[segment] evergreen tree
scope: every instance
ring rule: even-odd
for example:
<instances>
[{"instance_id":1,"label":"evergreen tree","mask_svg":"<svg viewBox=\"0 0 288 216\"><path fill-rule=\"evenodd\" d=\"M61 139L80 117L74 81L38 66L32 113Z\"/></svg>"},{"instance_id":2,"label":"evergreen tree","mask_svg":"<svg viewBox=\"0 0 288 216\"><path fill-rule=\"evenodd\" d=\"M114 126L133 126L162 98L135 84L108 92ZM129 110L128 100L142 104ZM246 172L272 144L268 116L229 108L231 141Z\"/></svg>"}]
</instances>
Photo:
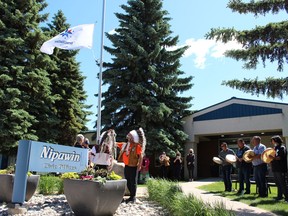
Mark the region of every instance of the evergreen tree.
<instances>
[{"instance_id":1,"label":"evergreen tree","mask_svg":"<svg viewBox=\"0 0 288 216\"><path fill-rule=\"evenodd\" d=\"M86 129L85 124L87 121L87 115L91 114L90 111L86 111L86 109L91 107L84 104L87 96L83 88L85 78L81 73L78 62L76 60L77 51L72 50L68 51L55 48L54 53L50 57L55 64L54 68L48 71L50 80L52 84L52 95L57 98L52 108L54 111L54 124L52 128L49 128L51 136L54 142L67 145L72 145L75 140L76 134ZM51 38L70 27L70 25L66 23L66 18L61 10L56 13L48 27L43 29L46 35L47 35Z\"/></svg>"},{"instance_id":2,"label":"evergreen tree","mask_svg":"<svg viewBox=\"0 0 288 216\"><path fill-rule=\"evenodd\" d=\"M283 71L284 66L288 61L288 19L280 22L270 23L264 26L258 26L250 30L237 30L233 28L222 28L212 29L206 36L206 38L219 40L225 43L232 40L236 40L243 45L243 49L237 50L232 50L227 52L225 56L244 61L244 68L249 69L255 69L261 60L265 68L266 61L275 62L278 64L277 71ZM288 94L288 85L287 78L275 79L270 77L260 82L257 78L250 80L247 79L243 81L235 80L223 82L223 84L243 91L255 94L263 94L269 97L278 97L282 98L283 96ZM288 0L262 0L256 1L252 0L248 3L241 0L230 0L228 7L241 14L253 13L256 16L261 15L265 15L270 12L276 14L282 11L288 12Z\"/></svg>"},{"instance_id":3,"label":"evergreen tree","mask_svg":"<svg viewBox=\"0 0 288 216\"><path fill-rule=\"evenodd\" d=\"M19 139L31 139L36 140L40 137L36 135L45 129L42 126L51 124L49 117L51 113L50 105L54 103L54 99L51 95L50 82L46 69L50 66L50 61L49 57L45 57L38 49L43 41L43 35L41 29L39 29L39 24L47 19L47 14L39 14L47 6L44 0L33 0L29 1L13 0L1 0L0 3L0 105L1 109L0 116L0 152L10 151L12 147L16 146Z\"/></svg>"},{"instance_id":4,"label":"evergreen tree","mask_svg":"<svg viewBox=\"0 0 288 216\"><path fill-rule=\"evenodd\" d=\"M187 139L187 135L183 131L182 118L189 113L188 109L190 106L191 97L181 97L180 93L190 89L192 77L185 77L184 72L180 70L180 59L187 47L183 47L174 50L170 49L177 45L178 37L172 37L169 22L170 18L167 17L168 12L162 9L162 0L129 0L127 4L120 6L126 13L115 13L120 23L119 28L115 29L116 34L105 34L112 43L113 47L104 47L112 56L112 62L105 63L106 70L103 73L103 82L109 86L107 91L103 93L103 107L102 118L105 129L113 127L118 135L117 140L125 139L125 136L129 131L138 127L142 127L146 133L147 139L147 150L148 154L154 153L165 150L168 154L181 149Z\"/></svg>"}]
</instances>

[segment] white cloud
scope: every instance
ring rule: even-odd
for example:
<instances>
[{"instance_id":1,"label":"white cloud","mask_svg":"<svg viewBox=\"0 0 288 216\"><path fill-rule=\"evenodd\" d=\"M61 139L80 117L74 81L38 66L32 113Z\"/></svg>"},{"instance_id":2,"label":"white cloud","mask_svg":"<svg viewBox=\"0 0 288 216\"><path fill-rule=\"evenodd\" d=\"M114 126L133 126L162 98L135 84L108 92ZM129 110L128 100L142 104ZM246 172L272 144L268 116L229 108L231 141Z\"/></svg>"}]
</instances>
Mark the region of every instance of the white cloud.
<instances>
[{"instance_id":1,"label":"white cloud","mask_svg":"<svg viewBox=\"0 0 288 216\"><path fill-rule=\"evenodd\" d=\"M240 44L235 41L231 41L227 43L216 42L215 40L199 39L197 39L191 38L186 40L184 45L182 45L175 47L171 47L168 49L172 50L177 48L182 47L186 45L190 47L185 51L184 56L184 57L188 57L193 56L195 57L193 61L196 68L204 69L208 57L219 58L220 58L224 57L224 53L228 50L236 49L240 49L242 48L241 44Z\"/></svg>"}]
</instances>

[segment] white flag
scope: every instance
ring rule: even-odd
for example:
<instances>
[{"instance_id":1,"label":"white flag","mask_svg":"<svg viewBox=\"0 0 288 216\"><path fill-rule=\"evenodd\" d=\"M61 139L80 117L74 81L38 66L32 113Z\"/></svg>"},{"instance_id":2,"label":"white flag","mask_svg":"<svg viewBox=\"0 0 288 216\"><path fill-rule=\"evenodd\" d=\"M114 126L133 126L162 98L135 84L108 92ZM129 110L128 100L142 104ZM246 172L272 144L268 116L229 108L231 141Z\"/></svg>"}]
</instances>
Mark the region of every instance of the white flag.
<instances>
[{"instance_id":1,"label":"white flag","mask_svg":"<svg viewBox=\"0 0 288 216\"><path fill-rule=\"evenodd\" d=\"M79 25L68 29L58 35L47 41L43 43L43 44L40 49L41 52L46 53L50 55L53 54L54 48L57 47L61 49L72 50L76 49L87 48L91 49L93 45L93 38L94 24L85 24L83 25Z\"/></svg>"}]
</instances>

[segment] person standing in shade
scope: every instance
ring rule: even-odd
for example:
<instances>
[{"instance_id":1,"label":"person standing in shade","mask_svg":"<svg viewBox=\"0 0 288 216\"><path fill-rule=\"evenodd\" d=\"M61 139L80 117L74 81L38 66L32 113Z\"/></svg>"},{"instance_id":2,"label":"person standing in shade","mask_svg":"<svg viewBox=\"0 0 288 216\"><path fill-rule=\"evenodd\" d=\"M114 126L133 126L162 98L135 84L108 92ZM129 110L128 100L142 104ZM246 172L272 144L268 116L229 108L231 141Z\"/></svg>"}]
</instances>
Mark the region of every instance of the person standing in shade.
<instances>
[{"instance_id":1,"label":"person standing in shade","mask_svg":"<svg viewBox=\"0 0 288 216\"><path fill-rule=\"evenodd\" d=\"M168 169L170 165L170 158L165 154L167 153L163 152L162 153L159 157L160 164L161 176L163 178L167 178Z\"/></svg>"},{"instance_id":2,"label":"person standing in shade","mask_svg":"<svg viewBox=\"0 0 288 216\"><path fill-rule=\"evenodd\" d=\"M191 147L191 149L189 149L189 152L186 157L186 162L188 171L189 179L190 182L193 181L194 177L194 166L195 158L194 151Z\"/></svg>"},{"instance_id":3,"label":"person standing in shade","mask_svg":"<svg viewBox=\"0 0 288 216\"><path fill-rule=\"evenodd\" d=\"M142 166L140 172L141 177L142 175L142 179L143 183L145 183L147 179L148 177L149 179L149 172L150 160L145 154L142 161Z\"/></svg>"},{"instance_id":4,"label":"person standing in shade","mask_svg":"<svg viewBox=\"0 0 288 216\"><path fill-rule=\"evenodd\" d=\"M219 154L220 157L223 161L222 166L223 178L225 189L225 191L230 192L232 191L232 183L231 176L232 168L232 164L228 162L225 160L226 156L227 155L232 154L230 155L235 155L234 151L233 150L228 148L228 146L226 142L223 142L221 145L222 150Z\"/></svg>"},{"instance_id":5,"label":"person standing in shade","mask_svg":"<svg viewBox=\"0 0 288 216\"><path fill-rule=\"evenodd\" d=\"M287 167L287 151L285 145L283 145L283 141L280 136L276 135L278 136L274 136L271 138L271 142L274 146L276 153L275 158L271 155L269 156L273 159L271 163L272 169L272 170L277 188L277 195L276 200L278 201L283 199L283 194L287 203L288 201L288 193L286 181Z\"/></svg>"},{"instance_id":6,"label":"person standing in shade","mask_svg":"<svg viewBox=\"0 0 288 216\"><path fill-rule=\"evenodd\" d=\"M255 154L255 156L252 156L251 159L253 159L252 162L254 169L254 178L256 182L256 184L259 190L259 197L267 197L268 195L266 178L267 166L267 164L263 162L261 158L261 154L266 150L266 146L265 145L261 143L261 138L258 136L254 136L252 139L252 143L254 147L253 150Z\"/></svg>"},{"instance_id":7,"label":"person standing in shade","mask_svg":"<svg viewBox=\"0 0 288 216\"><path fill-rule=\"evenodd\" d=\"M127 143L117 143L118 147L122 148L121 149L118 159L118 161L123 161L125 165L124 170L124 174L125 178L127 181L127 187L130 193L130 197L124 202L129 203L129 202L134 203L136 200L136 195L137 187L138 173L141 169L142 164L143 154L145 151L146 140L144 132L142 128L137 129L139 130L133 130L128 133L126 137L127 137Z\"/></svg>"},{"instance_id":8,"label":"person standing in shade","mask_svg":"<svg viewBox=\"0 0 288 216\"><path fill-rule=\"evenodd\" d=\"M243 159L243 154L248 150L250 150L250 146L249 148L245 143L244 140L240 138L240 139L237 140L238 149L236 153L237 159L238 177L238 179L240 187L237 193L238 195L249 194L250 194L250 176L252 168L252 164L250 163L245 162ZM246 185L245 192L244 191L244 181Z\"/></svg>"},{"instance_id":9,"label":"person standing in shade","mask_svg":"<svg viewBox=\"0 0 288 216\"><path fill-rule=\"evenodd\" d=\"M182 165L182 161L180 152L177 152L176 155L176 157L174 161L173 160L174 166L173 165L174 170L174 179L178 181L180 181L181 171Z\"/></svg>"}]
</instances>

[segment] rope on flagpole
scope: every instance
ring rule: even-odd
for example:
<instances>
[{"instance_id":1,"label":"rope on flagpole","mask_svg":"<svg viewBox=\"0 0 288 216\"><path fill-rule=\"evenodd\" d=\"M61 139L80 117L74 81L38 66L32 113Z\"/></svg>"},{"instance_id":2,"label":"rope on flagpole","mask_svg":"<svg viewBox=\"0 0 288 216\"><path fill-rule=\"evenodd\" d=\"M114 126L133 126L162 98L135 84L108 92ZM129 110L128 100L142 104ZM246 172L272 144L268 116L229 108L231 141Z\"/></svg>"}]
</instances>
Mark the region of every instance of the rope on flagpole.
<instances>
[{"instance_id":1,"label":"rope on flagpole","mask_svg":"<svg viewBox=\"0 0 288 216\"><path fill-rule=\"evenodd\" d=\"M97 124L97 132L96 130L97 138L96 143L99 144L101 128L101 111L102 93L102 78L103 60L104 41L104 34L105 18L106 0L103 0L102 17L101 37L100 55L99 70L99 80L98 99L98 105Z\"/></svg>"}]
</instances>

